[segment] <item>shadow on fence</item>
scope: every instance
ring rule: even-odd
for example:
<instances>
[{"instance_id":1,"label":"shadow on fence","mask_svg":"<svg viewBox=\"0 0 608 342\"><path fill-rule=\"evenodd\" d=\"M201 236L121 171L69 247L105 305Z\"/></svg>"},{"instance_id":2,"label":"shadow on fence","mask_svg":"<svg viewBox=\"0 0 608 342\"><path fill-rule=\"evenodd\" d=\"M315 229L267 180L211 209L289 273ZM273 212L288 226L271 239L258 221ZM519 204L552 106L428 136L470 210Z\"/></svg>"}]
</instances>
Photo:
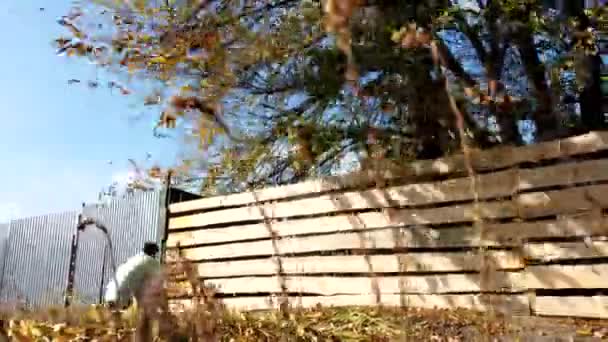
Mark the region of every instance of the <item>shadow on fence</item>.
<instances>
[{"instance_id":1,"label":"shadow on fence","mask_svg":"<svg viewBox=\"0 0 608 342\"><path fill-rule=\"evenodd\" d=\"M346 177L338 177L235 195L197 200L171 206L168 245L196 263L206 282L220 285L219 292L228 304L246 309L267 308L276 305L264 301L277 295L288 296L293 304L313 306L317 303L329 305L371 305L376 304L433 307L462 307L519 314L540 314L607 317L604 277L608 271L604 209L608 207L608 158L608 132L594 132L587 135L520 148L504 148L474 153L473 160L478 185L476 194L472 193L462 157L456 156L440 160L419 162L390 169L373 169ZM175 304L188 297L188 291L176 284ZM556 304L563 299L577 301L580 308L561 308Z\"/></svg>"}]
</instances>

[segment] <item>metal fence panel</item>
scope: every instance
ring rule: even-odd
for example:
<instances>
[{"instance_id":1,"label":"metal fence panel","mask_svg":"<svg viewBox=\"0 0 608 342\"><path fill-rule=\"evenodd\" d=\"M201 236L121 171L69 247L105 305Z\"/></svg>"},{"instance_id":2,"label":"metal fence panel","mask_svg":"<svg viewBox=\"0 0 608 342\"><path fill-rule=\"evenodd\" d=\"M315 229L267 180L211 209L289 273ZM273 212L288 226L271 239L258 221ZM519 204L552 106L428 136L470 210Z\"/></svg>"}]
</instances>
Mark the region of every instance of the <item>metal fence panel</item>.
<instances>
[{"instance_id":1,"label":"metal fence panel","mask_svg":"<svg viewBox=\"0 0 608 342\"><path fill-rule=\"evenodd\" d=\"M71 240L75 230L78 216L78 212L66 212L15 220L11 221L6 257L4 281L1 296L3 302L13 304L24 304L28 306L58 305L63 302L69 266L69 258L71 247Z\"/></svg>"},{"instance_id":2,"label":"metal fence panel","mask_svg":"<svg viewBox=\"0 0 608 342\"><path fill-rule=\"evenodd\" d=\"M79 211L13 220L8 224L0 225L0 267L4 267L0 281L0 301L5 305L24 304L30 306L60 305L64 301L68 278L72 238L76 233ZM132 195L122 199L117 199L105 205L93 205L82 208L83 216L95 218L107 227L111 238L116 265L120 265L130 257L139 252L146 241L153 241L160 243L164 236L164 222L163 217L165 190ZM92 227L88 227L79 235L74 282L74 302L85 304L98 303L108 281L114 274L106 236L100 231ZM3 263L1 253L6 254Z\"/></svg>"},{"instance_id":3,"label":"metal fence panel","mask_svg":"<svg viewBox=\"0 0 608 342\"><path fill-rule=\"evenodd\" d=\"M6 258L6 251L8 244L8 239L10 228L10 223L4 223L0 225L0 294L1 292L4 276L4 269Z\"/></svg>"},{"instance_id":4,"label":"metal fence panel","mask_svg":"<svg viewBox=\"0 0 608 342\"><path fill-rule=\"evenodd\" d=\"M132 195L121 199L116 199L107 204L85 207L83 214L95 218L107 227L112 243L113 251L109 250L107 243L101 235L91 238L88 247L79 248L77 263L78 267L82 264L90 265L91 269L98 270L103 267L103 288L97 287L97 291L103 290L113 275L114 267L111 261L110 253L113 253L117 267L130 257L141 251L145 241L154 241L160 244L164 234L163 228L164 224L161 219L161 212L163 208L164 191L155 191ZM86 283L91 285L99 279L90 275ZM102 267L98 260L103 253L105 262ZM77 268L76 277L76 283L81 274ZM84 260L86 258L96 260ZM81 284L85 283L83 279ZM85 292L81 289L81 293Z\"/></svg>"},{"instance_id":5,"label":"metal fence panel","mask_svg":"<svg viewBox=\"0 0 608 342\"><path fill-rule=\"evenodd\" d=\"M88 226L85 230L79 233L79 237L74 278L73 302L83 304L94 304L99 302L101 288L103 281L104 253L107 242L104 234L100 231ZM82 215L86 217L97 217L97 205L83 207Z\"/></svg>"},{"instance_id":6,"label":"metal fence panel","mask_svg":"<svg viewBox=\"0 0 608 342\"><path fill-rule=\"evenodd\" d=\"M65 296L71 250L72 237L75 232L78 221L78 212L69 212L67 213L55 214L49 215L48 224L41 238L42 245L46 244L46 266L45 271L47 275L45 278L45 287L42 294L44 298L40 301L40 305L58 305L63 303Z\"/></svg>"},{"instance_id":7,"label":"metal fence panel","mask_svg":"<svg viewBox=\"0 0 608 342\"><path fill-rule=\"evenodd\" d=\"M38 239L35 239L39 226L43 226L46 222L47 216L24 218L11 221L11 233L8 240L8 246L6 258L4 282L2 292L2 302L10 305L17 304L29 304L33 299L32 297L37 293L40 282L31 280L40 278L40 274L37 273L38 269L32 266L43 263L43 255L37 252Z\"/></svg>"}]
</instances>

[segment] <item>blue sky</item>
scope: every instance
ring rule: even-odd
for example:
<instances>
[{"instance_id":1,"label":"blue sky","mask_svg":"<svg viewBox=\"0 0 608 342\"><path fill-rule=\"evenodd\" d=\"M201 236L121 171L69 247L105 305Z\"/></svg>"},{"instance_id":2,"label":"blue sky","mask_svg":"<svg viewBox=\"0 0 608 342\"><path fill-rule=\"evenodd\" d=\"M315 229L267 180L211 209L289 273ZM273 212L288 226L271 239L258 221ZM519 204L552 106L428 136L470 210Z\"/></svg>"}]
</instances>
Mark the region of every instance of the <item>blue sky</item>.
<instances>
[{"instance_id":1,"label":"blue sky","mask_svg":"<svg viewBox=\"0 0 608 342\"><path fill-rule=\"evenodd\" d=\"M114 180L124 179L129 169L127 159L143 160L149 151L155 160L170 164L174 159L174 148L171 141L155 139L152 135L150 118L134 122L128 118L137 114L133 106L139 98L112 93L106 87L92 90L83 85L68 85L67 80L73 78L87 80L96 77L96 68L85 61L56 56L51 41L63 32L55 20L68 12L70 0L4 0L0 14L0 41L2 45L0 56L0 103L1 132L0 138L0 223L14 216L21 217L73 209L77 209L81 203L94 201L100 189Z\"/></svg>"}]
</instances>

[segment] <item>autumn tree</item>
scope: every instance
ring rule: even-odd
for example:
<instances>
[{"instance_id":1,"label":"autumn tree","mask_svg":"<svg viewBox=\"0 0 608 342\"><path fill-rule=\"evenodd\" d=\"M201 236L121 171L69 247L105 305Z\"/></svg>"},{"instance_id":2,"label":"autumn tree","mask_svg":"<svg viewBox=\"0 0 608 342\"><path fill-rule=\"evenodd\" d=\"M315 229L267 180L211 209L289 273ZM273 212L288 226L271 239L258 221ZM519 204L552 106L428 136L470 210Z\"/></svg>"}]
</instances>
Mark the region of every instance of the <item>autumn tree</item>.
<instances>
[{"instance_id":1,"label":"autumn tree","mask_svg":"<svg viewBox=\"0 0 608 342\"><path fill-rule=\"evenodd\" d=\"M59 52L90 59L117 74L156 81L160 90L143 95L142 104L159 110L156 134L163 135L169 130L185 132L190 139L194 137L202 152L182 164L185 175L194 170L199 158L205 158L206 189L213 189L219 182L234 189L300 181L306 177L328 174L370 158L389 159L399 163L418 158L434 158L459 149L461 137L481 149L499 144L523 144L528 137L521 126L534 127L533 141L551 139L603 125L596 112L585 110L582 120L567 103L580 100L582 105L593 106L589 96L594 77L586 60L593 58L596 44L592 21L607 15L601 6L588 13L578 10L567 18L549 14L541 1L527 0L448 1L316 0L232 1L223 0L151 1L143 0L111 2L95 1L77 8L59 21L71 34L56 40ZM125 94L133 92L113 80L107 84ZM459 132L454 110L462 114L464 132Z\"/></svg>"}]
</instances>

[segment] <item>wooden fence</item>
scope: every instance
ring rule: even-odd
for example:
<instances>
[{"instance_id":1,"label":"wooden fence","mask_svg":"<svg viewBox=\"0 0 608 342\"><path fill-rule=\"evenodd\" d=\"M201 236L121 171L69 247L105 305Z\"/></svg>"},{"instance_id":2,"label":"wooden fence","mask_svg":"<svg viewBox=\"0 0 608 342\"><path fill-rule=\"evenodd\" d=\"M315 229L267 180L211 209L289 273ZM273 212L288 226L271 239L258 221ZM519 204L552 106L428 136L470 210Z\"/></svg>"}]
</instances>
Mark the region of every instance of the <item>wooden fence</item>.
<instances>
[{"instance_id":1,"label":"wooden fence","mask_svg":"<svg viewBox=\"0 0 608 342\"><path fill-rule=\"evenodd\" d=\"M475 206L471 183L461 154L438 160L417 162L398 170L372 171L227 196L208 198L171 205L167 246L193 261L206 282L218 286L226 304L241 309L265 309L277 306L277 296L287 293L293 305L403 305L429 307L488 309L523 314L608 318L608 227L604 210L608 208L608 132L594 132L581 136L519 148L504 147L472 153L479 201ZM189 290L179 290L173 294L175 303L188 302ZM475 225L476 212L484 220Z\"/></svg>"}]
</instances>

